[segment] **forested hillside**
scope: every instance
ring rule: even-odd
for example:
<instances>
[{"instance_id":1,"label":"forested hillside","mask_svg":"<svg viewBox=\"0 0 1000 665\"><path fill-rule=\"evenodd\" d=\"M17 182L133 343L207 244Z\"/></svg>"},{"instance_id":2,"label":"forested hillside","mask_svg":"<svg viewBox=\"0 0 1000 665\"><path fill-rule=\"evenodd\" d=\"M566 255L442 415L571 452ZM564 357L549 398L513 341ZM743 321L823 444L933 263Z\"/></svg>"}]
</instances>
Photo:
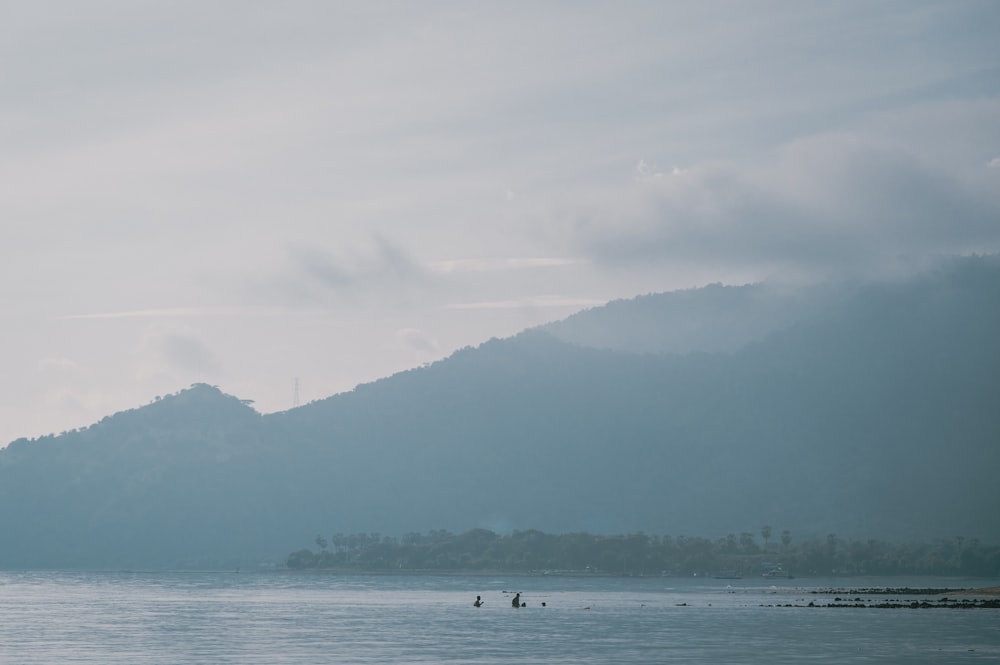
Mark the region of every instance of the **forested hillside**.
<instances>
[{"instance_id":1,"label":"forested hillside","mask_svg":"<svg viewBox=\"0 0 1000 665\"><path fill-rule=\"evenodd\" d=\"M806 303L784 299L773 322L746 302L738 306L753 334L730 336L725 351L658 352L652 342L640 353L582 338L577 320L573 332L540 329L459 351L449 358L286 412L262 417L241 401L203 384L62 436L14 441L0 456L0 567L73 566L108 567L245 565L283 558L321 533L378 532L391 535L440 529L543 530L549 532L630 533L716 537L758 529L763 523L807 537L906 539L965 536L990 543L1000 540L995 511L1000 495L1000 260L989 257L956 260L945 268L905 282L819 291ZM742 323L724 308L733 304L714 287L683 293L691 318L691 329ZM669 320L647 310L672 300L646 297L587 313L595 330L611 321Z\"/></svg>"},{"instance_id":2,"label":"forested hillside","mask_svg":"<svg viewBox=\"0 0 1000 665\"><path fill-rule=\"evenodd\" d=\"M985 546L973 538L937 538L930 541L886 542L873 539L846 540L834 535L799 542L787 529L776 535L768 524L757 534L747 531L718 538L656 536L643 533L599 535L578 532L556 535L530 530L501 535L486 529L474 529L458 535L444 530L388 536L373 533L317 535L316 549L304 548L290 553L286 563L290 569L325 569L371 571L508 571L561 574L714 576L719 578L855 575L916 575L997 577L1000 573L1000 546Z\"/></svg>"}]
</instances>

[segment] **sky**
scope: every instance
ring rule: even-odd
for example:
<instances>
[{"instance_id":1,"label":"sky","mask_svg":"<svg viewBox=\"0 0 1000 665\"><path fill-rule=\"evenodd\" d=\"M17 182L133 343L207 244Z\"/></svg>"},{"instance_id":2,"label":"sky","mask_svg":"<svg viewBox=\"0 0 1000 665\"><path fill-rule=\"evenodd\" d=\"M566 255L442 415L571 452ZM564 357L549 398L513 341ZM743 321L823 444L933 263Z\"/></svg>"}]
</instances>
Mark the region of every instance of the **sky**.
<instances>
[{"instance_id":1,"label":"sky","mask_svg":"<svg viewBox=\"0 0 1000 665\"><path fill-rule=\"evenodd\" d=\"M116 0L0 2L0 444L80 427L204 381L269 413L316 400L613 299L715 283L809 282L903 275L947 255L1000 252L1000 4L992 0L783 2L405 2Z\"/></svg>"}]
</instances>

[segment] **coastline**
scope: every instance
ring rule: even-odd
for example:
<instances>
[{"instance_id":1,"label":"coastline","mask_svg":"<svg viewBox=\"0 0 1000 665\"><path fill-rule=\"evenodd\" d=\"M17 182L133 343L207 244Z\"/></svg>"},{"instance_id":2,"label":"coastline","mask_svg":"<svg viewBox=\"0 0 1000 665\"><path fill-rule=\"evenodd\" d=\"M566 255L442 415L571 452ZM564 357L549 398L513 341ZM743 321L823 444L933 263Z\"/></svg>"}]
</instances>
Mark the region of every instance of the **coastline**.
<instances>
[{"instance_id":1,"label":"coastline","mask_svg":"<svg viewBox=\"0 0 1000 665\"><path fill-rule=\"evenodd\" d=\"M952 592L956 595L973 596L983 597L1000 598L1000 587L984 587L986 588L968 589Z\"/></svg>"}]
</instances>

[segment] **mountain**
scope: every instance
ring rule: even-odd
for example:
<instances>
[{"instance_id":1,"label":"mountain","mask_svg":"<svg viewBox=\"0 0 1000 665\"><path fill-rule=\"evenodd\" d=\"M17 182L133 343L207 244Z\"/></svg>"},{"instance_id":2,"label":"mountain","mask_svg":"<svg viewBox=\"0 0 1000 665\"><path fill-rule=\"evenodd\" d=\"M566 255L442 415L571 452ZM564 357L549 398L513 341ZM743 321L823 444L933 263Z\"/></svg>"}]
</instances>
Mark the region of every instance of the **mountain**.
<instances>
[{"instance_id":1,"label":"mountain","mask_svg":"<svg viewBox=\"0 0 1000 665\"><path fill-rule=\"evenodd\" d=\"M995 512L1000 497L1000 258L972 256L907 281L785 293L767 286L713 287L619 301L507 339L495 339L447 358L290 411L262 416L242 401L203 384L75 432L12 443L0 453L0 566L174 567L235 566L279 559L323 533L368 531L390 534L437 529L520 529L717 536L771 526L804 537L836 532L843 536L902 539L965 536L1000 542Z\"/></svg>"},{"instance_id":2,"label":"mountain","mask_svg":"<svg viewBox=\"0 0 1000 665\"><path fill-rule=\"evenodd\" d=\"M775 285L759 283L739 286L710 285L705 287L639 296L630 300L617 300L600 307L591 308L541 327L558 339L582 346L646 353L734 352L753 342L819 314L818 308L835 306L845 295L845 290L819 286L804 290L784 288Z\"/></svg>"}]
</instances>

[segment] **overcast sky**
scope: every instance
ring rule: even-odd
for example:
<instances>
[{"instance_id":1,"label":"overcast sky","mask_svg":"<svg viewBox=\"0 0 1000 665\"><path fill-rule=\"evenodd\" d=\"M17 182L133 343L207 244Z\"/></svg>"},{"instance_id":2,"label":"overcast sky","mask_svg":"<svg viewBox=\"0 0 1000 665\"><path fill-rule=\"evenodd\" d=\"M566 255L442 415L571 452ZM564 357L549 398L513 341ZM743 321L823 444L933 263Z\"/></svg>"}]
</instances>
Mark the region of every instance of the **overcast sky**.
<instances>
[{"instance_id":1,"label":"overcast sky","mask_svg":"<svg viewBox=\"0 0 1000 665\"><path fill-rule=\"evenodd\" d=\"M817 280L910 270L940 255L1000 251L1000 4L994 1L726 2L416 2L102 0L25 2L0 0L0 369L0 444L81 426L204 381L270 412L292 407L297 376L302 404L608 300L716 282Z\"/></svg>"}]
</instances>

